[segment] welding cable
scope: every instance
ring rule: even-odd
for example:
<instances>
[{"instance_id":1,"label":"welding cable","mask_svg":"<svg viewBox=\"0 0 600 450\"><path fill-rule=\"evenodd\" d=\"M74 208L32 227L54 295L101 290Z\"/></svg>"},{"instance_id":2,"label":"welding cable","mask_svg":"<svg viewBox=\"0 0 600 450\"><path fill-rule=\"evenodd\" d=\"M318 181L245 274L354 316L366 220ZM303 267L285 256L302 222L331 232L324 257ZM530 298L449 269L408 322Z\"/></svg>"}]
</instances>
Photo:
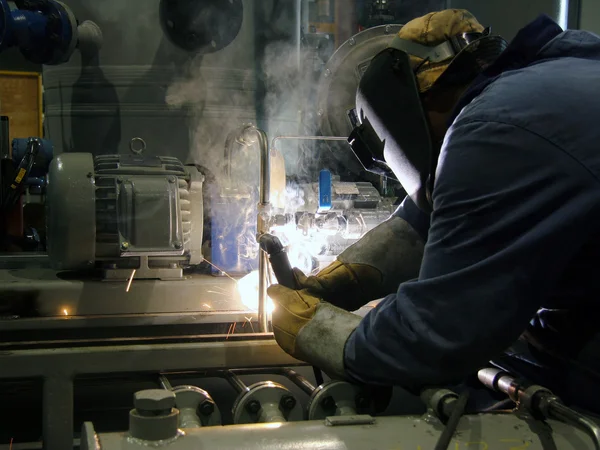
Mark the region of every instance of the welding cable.
<instances>
[{"instance_id":1,"label":"welding cable","mask_svg":"<svg viewBox=\"0 0 600 450\"><path fill-rule=\"evenodd\" d=\"M445 428L435 446L434 450L446 450L448 449L459 422L465 411L469 396L468 390L464 390L459 396L455 403Z\"/></svg>"},{"instance_id":2,"label":"welding cable","mask_svg":"<svg viewBox=\"0 0 600 450\"><path fill-rule=\"evenodd\" d=\"M5 187L6 191L6 195L2 200L2 206L5 210L11 208L18 200L23 190L26 181L41 147L41 141L37 138L30 138L28 141L27 148L25 155L17 168L15 177L9 185Z\"/></svg>"}]
</instances>

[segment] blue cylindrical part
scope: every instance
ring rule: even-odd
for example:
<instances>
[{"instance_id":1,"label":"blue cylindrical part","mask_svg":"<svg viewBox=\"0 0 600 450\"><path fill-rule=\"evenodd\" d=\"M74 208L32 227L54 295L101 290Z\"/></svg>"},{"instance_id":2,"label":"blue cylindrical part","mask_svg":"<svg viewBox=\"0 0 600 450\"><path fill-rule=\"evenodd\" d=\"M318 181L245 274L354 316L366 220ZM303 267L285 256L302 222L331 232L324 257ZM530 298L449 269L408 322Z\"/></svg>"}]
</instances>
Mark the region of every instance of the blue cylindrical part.
<instances>
[{"instance_id":1,"label":"blue cylindrical part","mask_svg":"<svg viewBox=\"0 0 600 450\"><path fill-rule=\"evenodd\" d=\"M325 211L331 209L332 205L332 176L330 170L322 169L319 174L319 186L318 184L319 191L319 211Z\"/></svg>"},{"instance_id":2,"label":"blue cylindrical part","mask_svg":"<svg viewBox=\"0 0 600 450\"><path fill-rule=\"evenodd\" d=\"M258 199L256 195L245 197L230 195L225 195L221 192L211 194L211 251L213 267L213 274L222 275L221 271L233 275L239 275L246 274L258 269L258 244L256 240L257 227L256 220L256 206Z\"/></svg>"}]
</instances>

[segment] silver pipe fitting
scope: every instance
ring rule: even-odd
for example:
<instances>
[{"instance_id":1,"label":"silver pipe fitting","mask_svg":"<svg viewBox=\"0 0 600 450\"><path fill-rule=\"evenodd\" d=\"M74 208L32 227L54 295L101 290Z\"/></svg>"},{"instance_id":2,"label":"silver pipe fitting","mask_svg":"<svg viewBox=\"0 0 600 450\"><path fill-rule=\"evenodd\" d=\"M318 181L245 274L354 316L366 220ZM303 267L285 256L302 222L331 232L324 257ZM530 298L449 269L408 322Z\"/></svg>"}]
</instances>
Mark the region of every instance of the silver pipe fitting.
<instances>
[{"instance_id":1,"label":"silver pipe fitting","mask_svg":"<svg viewBox=\"0 0 600 450\"><path fill-rule=\"evenodd\" d=\"M257 213L257 235L259 236L267 232L270 214L270 187L271 169L270 154L268 138L265 132L252 125L248 125L228 133L225 145L226 175L231 179L231 161L233 152L234 144L238 144L247 147L257 144L260 152L259 193L259 201ZM264 251L259 251L259 288L258 319L259 331L263 333L268 332L268 315L266 307L267 303L267 283L268 263L267 256Z\"/></svg>"}]
</instances>

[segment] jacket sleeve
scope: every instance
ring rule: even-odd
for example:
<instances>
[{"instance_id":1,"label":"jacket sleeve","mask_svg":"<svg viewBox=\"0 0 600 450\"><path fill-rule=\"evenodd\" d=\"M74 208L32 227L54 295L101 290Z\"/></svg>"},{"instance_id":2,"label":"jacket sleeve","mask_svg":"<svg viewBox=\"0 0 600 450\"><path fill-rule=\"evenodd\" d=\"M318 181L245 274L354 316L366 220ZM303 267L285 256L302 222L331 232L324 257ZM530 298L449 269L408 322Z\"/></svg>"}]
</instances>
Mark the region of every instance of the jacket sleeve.
<instances>
[{"instance_id":1,"label":"jacket sleeve","mask_svg":"<svg viewBox=\"0 0 600 450\"><path fill-rule=\"evenodd\" d=\"M440 155L433 195L434 205L428 238L418 279L402 284L396 294L389 296L363 319L346 343L344 364L348 375L357 381L378 384L394 384L412 388L458 381L504 350L519 337L575 253L598 226L598 180L570 154L541 137L517 126L501 123L473 121L454 125L447 135Z\"/></svg>"}]
</instances>

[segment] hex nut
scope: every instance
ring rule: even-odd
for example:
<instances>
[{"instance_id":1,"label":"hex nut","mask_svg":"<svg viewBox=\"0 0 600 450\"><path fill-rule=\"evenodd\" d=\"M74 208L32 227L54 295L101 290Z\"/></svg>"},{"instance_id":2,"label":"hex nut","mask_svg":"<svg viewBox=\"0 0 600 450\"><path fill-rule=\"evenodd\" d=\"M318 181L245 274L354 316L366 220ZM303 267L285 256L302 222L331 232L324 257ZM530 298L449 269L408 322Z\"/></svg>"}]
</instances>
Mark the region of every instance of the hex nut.
<instances>
[{"instance_id":1,"label":"hex nut","mask_svg":"<svg viewBox=\"0 0 600 450\"><path fill-rule=\"evenodd\" d=\"M259 401L255 400L251 400L246 406L246 408L250 414L255 414L259 412L261 408L261 405Z\"/></svg>"},{"instance_id":2,"label":"hex nut","mask_svg":"<svg viewBox=\"0 0 600 450\"><path fill-rule=\"evenodd\" d=\"M280 405L283 409L289 410L293 409L296 405L296 400L293 396L289 395L286 395L281 398Z\"/></svg>"},{"instance_id":3,"label":"hex nut","mask_svg":"<svg viewBox=\"0 0 600 450\"><path fill-rule=\"evenodd\" d=\"M175 408L176 400L175 394L171 391L163 389L149 389L136 392L134 395L134 408L139 411L156 412L167 411L168 414L174 406Z\"/></svg>"},{"instance_id":4,"label":"hex nut","mask_svg":"<svg viewBox=\"0 0 600 450\"><path fill-rule=\"evenodd\" d=\"M199 407L199 411L201 415L207 416L211 415L215 411L215 407L214 403L208 400L205 400Z\"/></svg>"}]
</instances>

